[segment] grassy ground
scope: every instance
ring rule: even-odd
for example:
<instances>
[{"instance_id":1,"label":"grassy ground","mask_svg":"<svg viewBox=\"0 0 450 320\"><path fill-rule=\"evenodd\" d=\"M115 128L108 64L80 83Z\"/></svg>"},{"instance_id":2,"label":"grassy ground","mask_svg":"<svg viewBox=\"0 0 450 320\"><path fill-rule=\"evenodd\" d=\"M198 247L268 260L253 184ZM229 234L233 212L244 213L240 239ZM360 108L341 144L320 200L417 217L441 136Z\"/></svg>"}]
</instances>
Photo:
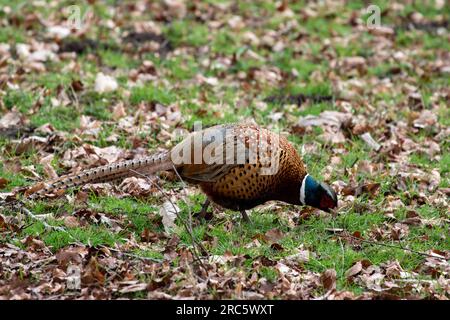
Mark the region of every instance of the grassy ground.
<instances>
[{"instance_id":1,"label":"grassy ground","mask_svg":"<svg viewBox=\"0 0 450 320\"><path fill-rule=\"evenodd\" d=\"M382 29L367 29L363 3L356 2L344 6L338 2L286 2L286 7L271 1L240 2L208 1L169 7L163 3L142 1L145 7L125 2L100 1L80 7L93 13L93 19L84 21L83 28L61 40L48 32L50 27L67 23L69 2L51 2L47 5L0 1L0 111L3 116L0 127L0 185L3 197L12 190L19 198L25 187L50 177L109 162L112 157L118 160L169 148L176 142L175 133L189 131L197 120L206 125L248 120L286 135L302 155L310 174L333 185L339 193L340 207L336 216L274 202L250 211L253 225L242 224L238 213L215 208L212 220L194 220L192 235L206 248L204 268L193 260L193 242L183 223L191 211L198 211L205 198L195 187L186 188L175 177L161 176L157 181L182 209L172 232L166 235L159 210L167 198L151 185L133 192L124 185L69 191L65 197L27 202L28 210L45 220L40 222L5 205L0 213L0 280L0 296L7 298L93 297L98 298L166 298L170 297L223 298L448 298L450 293L448 260L450 256L448 201L450 160L448 151L450 46L448 27L450 9L447 4L380 1ZM323 111L334 111L348 120L335 127L324 125L303 127L304 116L323 116ZM82 276L81 291L66 289L67 264L79 265ZM114 77L118 89L102 93L94 87L98 72ZM376 152L360 136L367 131L381 146ZM29 56L41 51L52 53L41 60ZM21 51L18 44L29 44L29 55ZM76 53L61 52L70 45L76 46ZM45 223L62 229L46 228Z\"/></svg>"}]
</instances>

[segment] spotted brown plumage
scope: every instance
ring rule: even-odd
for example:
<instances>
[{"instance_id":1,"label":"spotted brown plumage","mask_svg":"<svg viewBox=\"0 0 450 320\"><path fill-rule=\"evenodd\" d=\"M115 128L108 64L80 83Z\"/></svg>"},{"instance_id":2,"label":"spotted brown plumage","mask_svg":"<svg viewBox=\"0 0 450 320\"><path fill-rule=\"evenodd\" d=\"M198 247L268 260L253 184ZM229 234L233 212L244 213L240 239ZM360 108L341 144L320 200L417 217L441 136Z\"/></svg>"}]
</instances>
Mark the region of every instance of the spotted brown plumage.
<instances>
[{"instance_id":1,"label":"spotted brown plumage","mask_svg":"<svg viewBox=\"0 0 450 320\"><path fill-rule=\"evenodd\" d=\"M143 158L119 162L87 170L77 174L67 175L49 183L31 197L41 196L55 191L89 183L105 182L142 174L153 174L159 171L176 170L183 179L200 187L210 200L224 208L241 211L246 218L245 211L270 200L277 200L296 205L307 204L326 211L337 206L336 194L330 187L322 183L318 183L308 175L302 160L296 150L286 138L268 130L255 125L241 124L228 124L213 127L192 133L169 151Z\"/></svg>"},{"instance_id":2,"label":"spotted brown plumage","mask_svg":"<svg viewBox=\"0 0 450 320\"><path fill-rule=\"evenodd\" d=\"M230 169L226 174L216 181L208 182L210 181L201 182L200 186L213 202L217 203L223 207L235 210L246 210L270 200L278 200L294 204L300 204L299 192L301 183L306 174L306 170L300 157L291 144L283 137L277 137L279 140L279 148L274 151L280 154L275 160L279 162L277 173L270 175L259 174L264 165L261 162L240 164ZM276 134L267 130L252 126L245 128L245 132L240 132L240 138L244 140L248 147L248 140L257 138L258 134L272 137ZM241 127L239 131L243 131Z\"/></svg>"}]
</instances>

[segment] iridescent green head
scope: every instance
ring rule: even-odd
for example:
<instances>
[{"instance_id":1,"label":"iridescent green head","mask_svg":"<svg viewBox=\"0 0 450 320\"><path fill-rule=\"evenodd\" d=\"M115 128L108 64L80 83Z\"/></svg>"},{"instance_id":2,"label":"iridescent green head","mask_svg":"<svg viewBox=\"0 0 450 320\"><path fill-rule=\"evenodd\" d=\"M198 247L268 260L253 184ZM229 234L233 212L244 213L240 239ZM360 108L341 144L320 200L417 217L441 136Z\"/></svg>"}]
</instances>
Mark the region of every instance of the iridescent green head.
<instances>
[{"instance_id":1,"label":"iridescent green head","mask_svg":"<svg viewBox=\"0 0 450 320\"><path fill-rule=\"evenodd\" d=\"M335 192L331 187L324 183L320 183L314 180L308 173L303 179L300 189L300 202L304 205L308 205L319 209L328 212L332 209L337 208L337 196Z\"/></svg>"}]
</instances>

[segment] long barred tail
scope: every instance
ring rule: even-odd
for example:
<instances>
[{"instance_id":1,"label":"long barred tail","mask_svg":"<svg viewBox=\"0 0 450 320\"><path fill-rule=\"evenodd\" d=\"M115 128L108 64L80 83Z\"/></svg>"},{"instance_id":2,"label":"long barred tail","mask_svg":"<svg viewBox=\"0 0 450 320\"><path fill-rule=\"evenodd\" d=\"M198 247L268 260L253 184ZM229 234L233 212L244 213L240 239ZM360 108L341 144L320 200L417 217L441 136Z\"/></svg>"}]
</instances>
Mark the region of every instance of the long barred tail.
<instances>
[{"instance_id":1,"label":"long barred tail","mask_svg":"<svg viewBox=\"0 0 450 320\"><path fill-rule=\"evenodd\" d=\"M65 190L72 187L75 187L89 183L93 183L108 182L128 177L135 176L137 172L143 174L152 174L161 171L172 169L172 163L169 152L164 152L147 157L119 162L114 163L86 170L76 174L71 174L63 176L46 184L45 187L37 191L29 196L30 199L41 197L48 193L51 193L58 190Z\"/></svg>"}]
</instances>

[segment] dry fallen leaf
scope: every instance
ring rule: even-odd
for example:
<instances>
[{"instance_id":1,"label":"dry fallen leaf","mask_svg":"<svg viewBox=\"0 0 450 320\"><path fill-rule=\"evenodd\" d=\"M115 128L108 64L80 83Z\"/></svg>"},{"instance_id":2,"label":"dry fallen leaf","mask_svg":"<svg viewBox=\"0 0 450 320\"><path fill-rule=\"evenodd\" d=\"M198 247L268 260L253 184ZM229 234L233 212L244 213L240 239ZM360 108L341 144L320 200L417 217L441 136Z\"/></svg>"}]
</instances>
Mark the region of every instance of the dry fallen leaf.
<instances>
[{"instance_id":1,"label":"dry fallen leaf","mask_svg":"<svg viewBox=\"0 0 450 320\"><path fill-rule=\"evenodd\" d=\"M58 178L58 175L55 170L51 164L54 158L54 155L52 154L48 155L48 156L41 158L39 162L43 165L43 169L48 179L54 179Z\"/></svg>"},{"instance_id":2,"label":"dry fallen leaf","mask_svg":"<svg viewBox=\"0 0 450 320\"><path fill-rule=\"evenodd\" d=\"M63 218L64 224L64 225L70 228L75 228L80 226L80 224L77 218L73 216L67 216Z\"/></svg>"},{"instance_id":3,"label":"dry fallen leaf","mask_svg":"<svg viewBox=\"0 0 450 320\"><path fill-rule=\"evenodd\" d=\"M298 253L288 256L285 259L288 261L290 261L298 263L305 263L309 261L310 257L310 252L307 250L300 250Z\"/></svg>"},{"instance_id":4,"label":"dry fallen leaf","mask_svg":"<svg viewBox=\"0 0 450 320\"><path fill-rule=\"evenodd\" d=\"M154 188L146 179L134 177L130 177L123 180L119 187L120 189L129 194L135 196L143 196L147 195L151 192L154 191Z\"/></svg>"},{"instance_id":5,"label":"dry fallen leaf","mask_svg":"<svg viewBox=\"0 0 450 320\"><path fill-rule=\"evenodd\" d=\"M274 243L278 241L284 237L283 233L278 229L276 228L275 228L268 230L264 235L264 239L265 241L270 243Z\"/></svg>"},{"instance_id":6,"label":"dry fallen leaf","mask_svg":"<svg viewBox=\"0 0 450 320\"><path fill-rule=\"evenodd\" d=\"M9 181L10 180L5 179L7 178L0 177L0 189L2 189L6 187L8 185Z\"/></svg>"},{"instance_id":7,"label":"dry fallen leaf","mask_svg":"<svg viewBox=\"0 0 450 320\"><path fill-rule=\"evenodd\" d=\"M348 279L356 275L361 272L362 268L362 264L361 261L357 261L351 268L347 270L345 274L347 278Z\"/></svg>"},{"instance_id":8,"label":"dry fallen leaf","mask_svg":"<svg viewBox=\"0 0 450 320\"><path fill-rule=\"evenodd\" d=\"M53 25L48 28L48 35L51 37L62 39L70 35L71 31L70 28L68 28L64 26L57 25Z\"/></svg>"},{"instance_id":9,"label":"dry fallen leaf","mask_svg":"<svg viewBox=\"0 0 450 320\"><path fill-rule=\"evenodd\" d=\"M165 201L159 211L159 215L163 216L162 217L162 221L166 233L171 233L172 228L176 226L174 222L180 210L178 206L170 201Z\"/></svg>"},{"instance_id":10,"label":"dry fallen leaf","mask_svg":"<svg viewBox=\"0 0 450 320\"><path fill-rule=\"evenodd\" d=\"M361 137L368 145L370 148L376 151L378 151L381 147L381 145L376 142L373 138L369 132L366 132L362 134Z\"/></svg>"},{"instance_id":11,"label":"dry fallen leaf","mask_svg":"<svg viewBox=\"0 0 450 320\"><path fill-rule=\"evenodd\" d=\"M100 72L100 73L97 74L95 81L95 91L101 93L111 92L117 90L118 88L118 84L116 80L112 77L104 74Z\"/></svg>"},{"instance_id":12,"label":"dry fallen leaf","mask_svg":"<svg viewBox=\"0 0 450 320\"><path fill-rule=\"evenodd\" d=\"M429 110L423 110L420 114L418 119L414 120L414 126L418 128L425 128L431 126L433 126L437 121L437 115L433 112Z\"/></svg>"},{"instance_id":13,"label":"dry fallen leaf","mask_svg":"<svg viewBox=\"0 0 450 320\"><path fill-rule=\"evenodd\" d=\"M42 182L41 182L34 185L25 191L24 194L27 197L32 194L33 194L40 190L45 188L45 184Z\"/></svg>"},{"instance_id":14,"label":"dry fallen leaf","mask_svg":"<svg viewBox=\"0 0 450 320\"><path fill-rule=\"evenodd\" d=\"M147 283L134 283L136 284L131 284L120 289L119 292L123 294L137 292L146 290L148 285Z\"/></svg>"},{"instance_id":15,"label":"dry fallen leaf","mask_svg":"<svg viewBox=\"0 0 450 320\"><path fill-rule=\"evenodd\" d=\"M369 194L371 197L375 196L380 187L380 183L367 183L365 184L361 184L356 187L347 186L343 188L341 192L344 196L351 195L357 197L365 193Z\"/></svg>"},{"instance_id":16,"label":"dry fallen leaf","mask_svg":"<svg viewBox=\"0 0 450 320\"><path fill-rule=\"evenodd\" d=\"M324 111L318 116L309 115L305 117L299 119L297 125L302 127L313 126L330 126L340 128L342 124L349 121L353 116L349 113L345 113L334 111Z\"/></svg>"},{"instance_id":17,"label":"dry fallen leaf","mask_svg":"<svg viewBox=\"0 0 450 320\"><path fill-rule=\"evenodd\" d=\"M114 106L113 111L113 119L116 120L117 120L127 115L126 114L126 113L123 102L120 102Z\"/></svg>"},{"instance_id":18,"label":"dry fallen leaf","mask_svg":"<svg viewBox=\"0 0 450 320\"><path fill-rule=\"evenodd\" d=\"M327 291L335 290L336 288L336 271L333 269L328 269L321 275L320 279L323 286Z\"/></svg>"},{"instance_id":19,"label":"dry fallen leaf","mask_svg":"<svg viewBox=\"0 0 450 320\"><path fill-rule=\"evenodd\" d=\"M16 126L23 124L23 118L22 114L16 111L12 111L5 113L0 119L0 129L4 128L8 128Z\"/></svg>"}]
</instances>

